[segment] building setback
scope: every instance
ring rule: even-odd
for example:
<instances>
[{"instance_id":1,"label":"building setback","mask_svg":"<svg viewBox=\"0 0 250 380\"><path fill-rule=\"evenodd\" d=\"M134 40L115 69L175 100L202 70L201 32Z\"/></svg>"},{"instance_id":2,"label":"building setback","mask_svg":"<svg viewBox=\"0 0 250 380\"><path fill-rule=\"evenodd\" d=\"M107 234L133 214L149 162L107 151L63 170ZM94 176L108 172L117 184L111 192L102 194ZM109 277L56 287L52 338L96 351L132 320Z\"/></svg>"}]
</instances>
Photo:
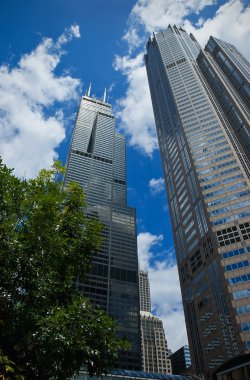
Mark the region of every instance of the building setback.
<instances>
[{"instance_id":1,"label":"building setback","mask_svg":"<svg viewBox=\"0 0 250 380\"><path fill-rule=\"evenodd\" d=\"M237 355L249 352L250 348L250 215L249 148L250 92L249 79L250 65L238 51L231 45L211 37L203 52L192 34L188 35L182 28L169 26L166 30L155 34L149 39L145 59L167 191L185 314L192 364L197 374L205 374L206 378L210 378L212 373L218 366Z\"/></svg>"},{"instance_id":2,"label":"building setback","mask_svg":"<svg viewBox=\"0 0 250 380\"><path fill-rule=\"evenodd\" d=\"M151 306L150 287L149 283L148 272L140 270L139 274L140 294L141 336L142 371L163 374L171 374L172 372L170 359L168 359L167 341L166 339L162 321L151 313Z\"/></svg>"},{"instance_id":3,"label":"building setback","mask_svg":"<svg viewBox=\"0 0 250 380\"><path fill-rule=\"evenodd\" d=\"M111 110L111 105L103 101L97 100L88 96L83 96L78 111L67 161L66 172L64 180L64 185L73 180L79 183L85 192L87 205L86 212L89 217L99 218L103 226L103 240L98 253L94 255L91 272L83 283L79 280L78 286L94 303L102 308L119 323L119 335L132 343L131 349L121 353L116 367L137 370L141 369L139 290L135 213L135 209L127 207L126 200L126 170L125 137L115 132L115 120Z\"/></svg>"}]
</instances>

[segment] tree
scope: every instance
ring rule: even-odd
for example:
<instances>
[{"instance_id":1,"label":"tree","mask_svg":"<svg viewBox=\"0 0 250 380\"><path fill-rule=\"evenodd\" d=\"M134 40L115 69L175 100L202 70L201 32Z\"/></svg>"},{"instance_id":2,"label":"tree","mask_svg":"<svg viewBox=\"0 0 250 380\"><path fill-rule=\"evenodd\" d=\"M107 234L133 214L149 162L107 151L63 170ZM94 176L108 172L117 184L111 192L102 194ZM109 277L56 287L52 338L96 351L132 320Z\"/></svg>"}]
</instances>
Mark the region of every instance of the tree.
<instances>
[{"instance_id":1,"label":"tree","mask_svg":"<svg viewBox=\"0 0 250 380\"><path fill-rule=\"evenodd\" d=\"M123 344L116 336L116 327L113 321L101 310L93 306L78 290L75 284L77 278L83 279L90 267L92 255L98 248L100 243L101 225L98 221L87 217L83 211L85 204L82 189L75 183L71 183L65 190L57 179L62 170L61 166L57 163L49 170L42 170L35 180L18 179L0 160L0 267L1 271L0 286L0 350L2 357L14 364L21 375L28 379L66 379L79 369L82 364L88 366L90 374L99 373L113 365L119 348L123 348Z\"/></svg>"}]
</instances>

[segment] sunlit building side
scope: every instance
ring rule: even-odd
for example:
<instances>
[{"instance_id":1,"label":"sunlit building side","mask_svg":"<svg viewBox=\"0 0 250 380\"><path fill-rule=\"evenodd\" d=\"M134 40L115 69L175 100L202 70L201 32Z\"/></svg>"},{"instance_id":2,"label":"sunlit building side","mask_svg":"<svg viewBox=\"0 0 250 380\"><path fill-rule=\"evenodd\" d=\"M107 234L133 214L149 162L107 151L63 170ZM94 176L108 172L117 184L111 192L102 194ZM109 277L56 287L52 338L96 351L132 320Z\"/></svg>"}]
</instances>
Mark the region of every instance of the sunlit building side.
<instances>
[{"instance_id":1,"label":"sunlit building side","mask_svg":"<svg viewBox=\"0 0 250 380\"><path fill-rule=\"evenodd\" d=\"M166 185L186 322L193 367L196 373L210 378L213 371L223 363L236 356L250 351L250 208L249 155L250 89L249 80L250 66L246 59L231 45L212 37L203 52L194 36L175 26L169 26L166 30L156 33L149 39L145 59Z\"/></svg>"}]
</instances>

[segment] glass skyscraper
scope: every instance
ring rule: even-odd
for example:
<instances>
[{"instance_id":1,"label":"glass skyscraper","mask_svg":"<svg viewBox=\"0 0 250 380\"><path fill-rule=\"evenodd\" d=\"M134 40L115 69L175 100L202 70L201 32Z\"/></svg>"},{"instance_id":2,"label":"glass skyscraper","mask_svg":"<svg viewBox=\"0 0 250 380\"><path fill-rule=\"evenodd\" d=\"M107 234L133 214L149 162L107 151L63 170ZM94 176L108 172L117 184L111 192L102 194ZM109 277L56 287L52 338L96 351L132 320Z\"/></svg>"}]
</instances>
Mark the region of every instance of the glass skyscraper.
<instances>
[{"instance_id":1,"label":"glass skyscraper","mask_svg":"<svg viewBox=\"0 0 250 380\"><path fill-rule=\"evenodd\" d=\"M250 65L242 55L231 45L212 37L203 52L194 36L175 26L169 26L166 30L156 33L149 39L145 59L167 191L179 273L186 322L193 367L197 374L204 374L208 379L216 367L233 357L250 351L250 213L249 148L250 88L249 81Z\"/></svg>"},{"instance_id":2,"label":"glass skyscraper","mask_svg":"<svg viewBox=\"0 0 250 380\"><path fill-rule=\"evenodd\" d=\"M97 217L103 225L103 239L98 254L94 255L91 272L83 283L78 284L79 288L97 305L104 309L107 313L119 323L119 335L128 339L131 343L131 349L121 353L117 366L121 368L139 370L141 366L140 343L140 318L138 266L136 232L135 209L127 207L126 200L126 166L125 137L115 132L115 120L112 114L110 104L87 96L83 96L79 108L77 115L67 162L64 185L73 180L79 183L85 192L87 205L86 212L89 217Z\"/></svg>"}]
</instances>

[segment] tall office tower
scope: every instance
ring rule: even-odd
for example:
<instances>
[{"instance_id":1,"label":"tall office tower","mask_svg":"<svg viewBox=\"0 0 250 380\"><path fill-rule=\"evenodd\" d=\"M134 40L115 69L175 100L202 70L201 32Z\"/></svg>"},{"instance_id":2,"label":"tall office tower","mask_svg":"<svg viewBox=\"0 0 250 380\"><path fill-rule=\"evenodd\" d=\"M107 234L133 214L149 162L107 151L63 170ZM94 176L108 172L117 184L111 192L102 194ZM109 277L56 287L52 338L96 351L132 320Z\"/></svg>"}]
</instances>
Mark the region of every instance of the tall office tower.
<instances>
[{"instance_id":1,"label":"tall office tower","mask_svg":"<svg viewBox=\"0 0 250 380\"><path fill-rule=\"evenodd\" d=\"M146 372L160 373L165 374L172 374L171 361L168 357L168 353L166 347L166 342L163 324L161 320L150 313L149 312L141 311L141 339L142 361L142 370Z\"/></svg>"},{"instance_id":2,"label":"tall office tower","mask_svg":"<svg viewBox=\"0 0 250 380\"><path fill-rule=\"evenodd\" d=\"M158 318L151 314L151 302L148 272L140 270L139 274L140 294L141 336L142 369L146 372L150 372L167 374L172 373L171 362L168 358L167 342L166 339L162 321Z\"/></svg>"},{"instance_id":3,"label":"tall office tower","mask_svg":"<svg viewBox=\"0 0 250 380\"><path fill-rule=\"evenodd\" d=\"M86 280L78 285L91 300L102 308L117 321L120 327L120 337L126 337L132 344L131 349L121 353L117 366L126 369L141 369L139 290L138 267L135 215L135 210L126 206L126 170L125 137L115 132L115 119L111 112L111 106L104 101L100 101L88 96L83 96L79 107L68 157L64 182L65 186L72 180L78 182L85 192L87 205L86 212L89 217L97 217L103 225L103 240L99 252L93 258L92 269Z\"/></svg>"},{"instance_id":4,"label":"tall office tower","mask_svg":"<svg viewBox=\"0 0 250 380\"><path fill-rule=\"evenodd\" d=\"M140 311L152 312L151 311L151 306L150 287L148 275L148 272L147 272L140 270L139 273L139 281L140 301Z\"/></svg>"},{"instance_id":5,"label":"tall office tower","mask_svg":"<svg viewBox=\"0 0 250 380\"><path fill-rule=\"evenodd\" d=\"M149 39L145 59L167 191L179 273L186 322L193 367L197 374L206 374L206 379L210 377L215 368L231 358L250 351L250 270L249 266L250 254L250 193L249 170L249 101L250 97L249 74L249 64L235 48L215 38L211 38L204 53L192 34L188 35L182 28L168 26L166 30L155 34Z\"/></svg>"}]
</instances>

